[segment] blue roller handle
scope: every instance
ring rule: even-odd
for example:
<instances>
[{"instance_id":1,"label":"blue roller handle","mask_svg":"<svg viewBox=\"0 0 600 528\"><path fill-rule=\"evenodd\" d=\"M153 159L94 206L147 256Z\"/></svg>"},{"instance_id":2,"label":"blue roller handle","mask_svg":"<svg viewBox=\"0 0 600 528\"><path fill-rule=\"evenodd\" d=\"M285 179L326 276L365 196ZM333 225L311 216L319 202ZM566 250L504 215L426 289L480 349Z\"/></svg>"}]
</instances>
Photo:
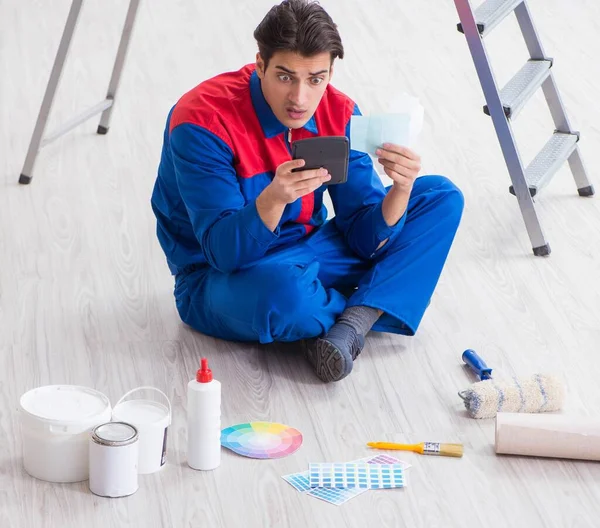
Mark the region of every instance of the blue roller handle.
<instances>
[{"instance_id":1,"label":"blue roller handle","mask_svg":"<svg viewBox=\"0 0 600 528\"><path fill-rule=\"evenodd\" d=\"M480 380L492 379L491 378L492 369L489 368L484 361L474 350L469 349L464 351L462 357L463 361L476 373Z\"/></svg>"}]
</instances>

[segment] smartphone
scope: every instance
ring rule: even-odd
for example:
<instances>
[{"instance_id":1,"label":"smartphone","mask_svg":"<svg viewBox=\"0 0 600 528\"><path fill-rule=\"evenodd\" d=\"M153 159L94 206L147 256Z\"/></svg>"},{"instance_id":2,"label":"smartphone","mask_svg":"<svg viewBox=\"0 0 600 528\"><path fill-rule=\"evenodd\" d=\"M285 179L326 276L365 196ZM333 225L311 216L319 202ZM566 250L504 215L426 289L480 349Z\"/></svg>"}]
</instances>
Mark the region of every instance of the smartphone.
<instances>
[{"instance_id":1,"label":"smartphone","mask_svg":"<svg viewBox=\"0 0 600 528\"><path fill-rule=\"evenodd\" d=\"M331 185L345 183L347 178L349 159L349 143L347 137L343 136L322 136L294 141L292 145L292 155L293 159L301 159L305 160L305 165L298 169L294 169L294 172L301 170L317 169L322 167L327 169L332 178L324 184Z\"/></svg>"}]
</instances>

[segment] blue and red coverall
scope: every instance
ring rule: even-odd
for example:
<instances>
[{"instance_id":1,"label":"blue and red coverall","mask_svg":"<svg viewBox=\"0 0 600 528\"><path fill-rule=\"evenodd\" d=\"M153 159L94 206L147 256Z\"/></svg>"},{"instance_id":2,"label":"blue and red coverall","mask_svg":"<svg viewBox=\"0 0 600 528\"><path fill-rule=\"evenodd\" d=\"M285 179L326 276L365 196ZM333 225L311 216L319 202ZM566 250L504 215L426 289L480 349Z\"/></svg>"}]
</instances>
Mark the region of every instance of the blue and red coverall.
<instances>
[{"instance_id":1,"label":"blue and red coverall","mask_svg":"<svg viewBox=\"0 0 600 528\"><path fill-rule=\"evenodd\" d=\"M382 201L387 191L374 169L370 156L351 149L347 183L323 187L287 206L275 232L269 231L258 214L255 200L271 181L278 166L291 158L290 141L319 136L350 136L350 117L360 112L351 99L329 84L313 117L300 129L289 130L275 116L264 97L253 65L247 65L238 71L221 74L200 84L182 97L168 115L160 164L151 202L157 221L157 235L175 279L175 303L183 321L203 333L228 340L268 342L300 340L324 334L347 306L364 305L384 311L372 330L413 335L417 330L438 281L464 210L461 191L444 176L422 176L415 181L407 211L394 227L387 226L382 213ZM330 221L322 197L327 188L336 214Z\"/></svg>"}]
</instances>

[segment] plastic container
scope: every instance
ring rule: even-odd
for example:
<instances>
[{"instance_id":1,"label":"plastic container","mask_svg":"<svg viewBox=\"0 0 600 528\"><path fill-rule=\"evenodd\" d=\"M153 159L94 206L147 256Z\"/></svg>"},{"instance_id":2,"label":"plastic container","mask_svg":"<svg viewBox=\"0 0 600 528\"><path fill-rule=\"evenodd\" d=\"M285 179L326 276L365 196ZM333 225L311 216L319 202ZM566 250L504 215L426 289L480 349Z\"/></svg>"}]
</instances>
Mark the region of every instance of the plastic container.
<instances>
[{"instance_id":1,"label":"plastic container","mask_svg":"<svg viewBox=\"0 0 600 528\"><path fill-rule=\"evenodd\" d=\"M89 476L89 437L93 427L111 420L111 406L107 397L98 391L86 387L67 385L52 385L40 387L29 391L20 398L20 408L23 449L23 461L26 472L33 477L50 482L75 482L87 480Z\"/></svg>"},{"instance_id":2,"label":"plastic container","mask_svg":"<svg viewBox=\"0 0 600 528\"><path fill-rule=\"evenodd\" d=\"M96 495L113 498L129 496L138 491L138 458L139 438L137 429L130 424L118 422L111 422L97 426L89 437L89 458L90 462L89 485L90 491Z\"/></svg>"},{"instance_id":3,"label":"plastic container","mask_svg":"<svg viewBox=\"0 0 600 528\"><path fill-rule=\"evenodd\" d=\"M157 388L151 387L138 387L126 393L115 405L112 412L113 422L123 422L133 425L139 433L139 453L138 470L139 474L149 474L160 470L166 461L168 427L170 426L172 413L170 402L167 396ZM124 400L132 395L144 391L153 391L160 394L167 404L165 405L153 400L145 399L133 399L126 401Z\"/></svg>"},{"instance_id":4,"label":"plastic container","mask_svg":"<svg viewBox=\"0 0 600 528\"><path fill-rule=\"evenodd\" d=\"M187 398L187 411L188 433L187 452L188 464L192 469L201 470L212 470L218 467L221 461L221 383L214 379L206 358L201 359L201 369L197 371L196 379L190 381L188 385Z\"/></svg>"}]
</instances>

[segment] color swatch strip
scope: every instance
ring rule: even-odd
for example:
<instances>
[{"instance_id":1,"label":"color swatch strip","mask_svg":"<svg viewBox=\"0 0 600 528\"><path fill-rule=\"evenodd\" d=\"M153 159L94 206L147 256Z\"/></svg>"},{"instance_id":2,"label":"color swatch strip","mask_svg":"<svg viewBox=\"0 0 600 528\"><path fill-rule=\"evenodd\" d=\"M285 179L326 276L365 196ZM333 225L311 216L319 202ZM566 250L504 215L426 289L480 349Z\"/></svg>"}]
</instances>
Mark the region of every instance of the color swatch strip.
<instances>
[{"instance_id":1,"label":"color swatch strip","mask_svg":"<svg viewBox=\"0 0 600 528\"><path fill-rule=\"evenodd\" d=\"M309 480L309 472L305 471L284 476L282 478L292 485L298 491L335 505L340 505L353 498L369 490L366 489L356 488L311 488ZM392 456L381 454L376 456L359 459L352 462L357 463L382 464L400 464L404 470L412 466L407 463L402 461ZM404 475L406 485L407 472Z\"/></svg>"},{"instance_id":2,"label":"color swatch strip","mask_svg":"<svg viewBox=\"0 0 600 528\"><path fill-rule=\"evenodd\" d=\"M310 463L309 468L309 487L332 488L386 489L402 487L405 485L404 472L402 465L398 464L341 463Z\"/></svg>"},{"instance_id":3,"label":"color swatch strip","mask_svg":"<svg viewBox=\"0 0 600 528\"><path fill-rule=\"evenodd\" d=\"M296 473L284 476L282 478L292 485L295 489L301 492L306 492L311 490L309 481L308 476L308 471L304 471L306 472Z\"/></svg>"},{"instance_id":4,"label":"color swatch strip","mask_svg":"<svg viewBox=\"0 0 600 528\"><path fill-rule=\"evenodd\" d=\"M338 506L359 495L367 491L367 489L353 488L348 488L344 489L340 488L314 488L307 494L314 497Z\"/></svg>"}]
</instances>

